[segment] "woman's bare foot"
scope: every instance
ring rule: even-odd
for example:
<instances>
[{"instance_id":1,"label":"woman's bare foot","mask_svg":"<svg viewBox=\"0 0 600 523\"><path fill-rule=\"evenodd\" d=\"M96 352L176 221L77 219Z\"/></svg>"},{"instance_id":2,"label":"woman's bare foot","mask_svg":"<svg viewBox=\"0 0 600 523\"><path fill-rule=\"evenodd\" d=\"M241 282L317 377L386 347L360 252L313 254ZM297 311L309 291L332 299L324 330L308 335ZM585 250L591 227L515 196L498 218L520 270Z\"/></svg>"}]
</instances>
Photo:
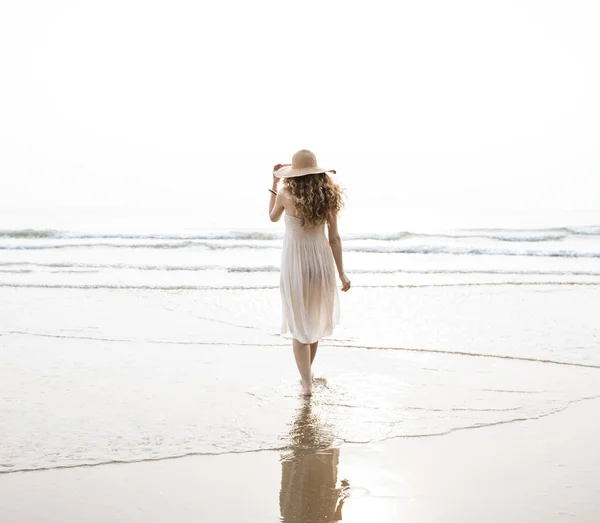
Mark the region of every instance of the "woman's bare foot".
<instances>
[{"instance_id":1,"label":"woman's bare foot","mask_svg":"<svg viewBox=\"0 0 600 523\"><path fill-rule=\"evenodd\" d=\"M303 381L302 383L304 396L311 396L312 394L312 380L307 383L306 383Z\"/></svg>"}]
</instances>

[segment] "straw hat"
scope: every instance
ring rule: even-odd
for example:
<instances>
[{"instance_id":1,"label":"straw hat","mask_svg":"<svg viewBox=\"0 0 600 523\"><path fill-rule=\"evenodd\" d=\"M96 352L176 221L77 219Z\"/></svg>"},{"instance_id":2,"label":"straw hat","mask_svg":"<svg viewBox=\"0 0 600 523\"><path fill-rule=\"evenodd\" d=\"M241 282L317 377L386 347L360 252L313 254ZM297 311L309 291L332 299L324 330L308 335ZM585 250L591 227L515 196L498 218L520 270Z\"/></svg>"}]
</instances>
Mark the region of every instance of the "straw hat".
<instances>
[{"instance_id":1,"label":"straw hat","mask_svg":"<svg viewBox=\"0 0 600 523\"><path fill-rule=\"evenodd\" d=\"M292 164L283 164L283 166L273 173L276 178L286 178L302 176L304 175L331 172L335 174L337 171L330 169L328 170L318 167L315 155L310 151L306 149L302 149L295 153L292 158Z\"/></svg>"}]
</instances>

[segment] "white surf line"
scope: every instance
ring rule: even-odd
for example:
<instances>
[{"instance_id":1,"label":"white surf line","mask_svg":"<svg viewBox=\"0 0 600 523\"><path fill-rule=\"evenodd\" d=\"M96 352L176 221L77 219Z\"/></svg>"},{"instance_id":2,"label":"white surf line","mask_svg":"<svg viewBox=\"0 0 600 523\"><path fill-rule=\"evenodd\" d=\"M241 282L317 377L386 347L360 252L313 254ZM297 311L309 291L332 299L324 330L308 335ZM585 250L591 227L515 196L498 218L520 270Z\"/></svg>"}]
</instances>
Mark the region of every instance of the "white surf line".
<instances>
[{"instance_id":1,"label":"white surf line","mask_svg":"<svg viewBox=\"0 0 600 523\"><path fill-rule=\"evenodd\" d=\"M351 348L369 350L382 350L437 354L494 359L500 359L567 366L600 369L600 364L589 364L573 362L506 355L473 353L462 351L454 351L439 349L377 346L322 343L322 346L341 348ZM9 330L1 334L10 334L65 339L79 339L86 340L131 343L142 343L176 345L202 345L209 346L213 345L228 346L280 347L287 346L291 342L274 344L270 343L207 342L197 341L159 340L137 339L107 338L88 336L81 336L65 335Z\"/></svg>"},{"instance_id":2,"label":"white surf line","mask_svg":"<svg viewBox=\"0 0 600 523\"><path fill-rule=\"evenodd\" d=\"M191 452L183 454L151 458L142 458L131 460L115 460L91 463L83 463L68 465L58 465L50 467L27 468L10 470L0 470L0 475L3 475L54 470L80 468L89 468L107 465L121 465L172 460L197 456L215 456L237 454L247 454L265 452L280 452L293 450L294 446L292 444L282 447L264 448L245 450L237 450L218 452ZM531 417L523 417L505 420L458 427L439 432L390 436L393 426L384 438L363 441L341 440L343 444L352 445L363 445L381 442L392 439L408 439L444 436L459 431L469 430L541 419L565 411L571 404L598 399L600 396L591 396L568 401L564 407ZM334 445L327 448L337 448L341 445ZM319 448L313 450L325 450Z\"/></svg>"},{"instance_id":3,"label":"white surf line","mask_svg":"<svg viewBox=\"0 0 600 523\"><path fill-rule=\"evenodd\" d=\"M0 287L15 288L60 289L97 290L129 290L162 291L194 290L201 291L228 291L269 290L279 289L279 285L233 286L198 286L184 285L162 286L128 285L92 285L44 284L20 284L0 283ZM600 286L600 281L560 281L526 282L504 281L506 282L472 282L425 284L391 284L369 285L353 285L352 288L400 288L409 289L432 288L465 287L506 286Z\"/></svg>"},{"instance_id":4,"label":"white surf line","mask_svg":"<svg viewBox=\"0 0 600 523\"><path fill-rule=\"evenodd\" d=\"M529 417L523 417L484 423L453 428L443 432L429 434L407 435L398 435L396 436L390 435L393 429L393 425L389 430L387 435L379 439L373 439L366 442L342 440L345 444L354 444L358 445L383 442L392 439L413 438L439 436L445 435L460 431L516 423L533 420L537 420L560 413L566 410L573 404L585 401L600 399L600 395L590 396L567 401L566 405L560 408L541 414ZM392 425L403 422L403 419L392 423Z\"/></svg>"},{"instance_id":5,"label":"white surf line","mask_svg":"<svg viewBox=\"0 0 600 523\"><path fill-rule=\"evenodd\" d=\"M358 345L334 345L326 344L327 346L346 347L359 348L369 350L386 350L412 352L417 352L443 354L476 357L498 359L503 359L519 361L534 362L577 367L592 368L600 369L600 363L599 365L543 359L528 357L523 357L507 355L474 353L462 351L449 351L441 349L417 348L393 347L378 346Z\"/></svg>"},{"instance_id":6,"label":"white surf line","mask_svg":"<svg viewBox=\"0 0 600 523\"><path fill-rule=\"evenodd\" d=\"M10 330L0 334L10 334L65 339L77 339L95 341L102 341L122 343L141 343L158 344L181 345L216 345L251 346L262 347L267 346L279 347L288 345L288 343L283 344L249 343L227 342L212 342L190 341L168 340L131 339L123 338L108 338L89 336L80 336L40 333L22 331Z\"/></svg>"},{"instance_id":7,"label":"white surf line","mask_svg":"<svg viewBox=\"0 0 600 523\"><path fill-rule=\"evenodd\" d=\"M270 272L280 272L277 266L251 266L243 267L220 265L165 265L131 264L58 263L39 263L20 261L11 262L0 262L0 266L27 266L47 268L107 269L135 269L145 271L184 271L194 272L214 270L218 270L239 273ZM544 276L585 276L600 277L600 272L595 271L573 270L562 271L558 270L529 270L491 269L487 270L447 269L353 269L351 274L400 274L453 275L457 274L466 275L476 274L481 275L493 275Z\"/></svg>"}]
</instances>

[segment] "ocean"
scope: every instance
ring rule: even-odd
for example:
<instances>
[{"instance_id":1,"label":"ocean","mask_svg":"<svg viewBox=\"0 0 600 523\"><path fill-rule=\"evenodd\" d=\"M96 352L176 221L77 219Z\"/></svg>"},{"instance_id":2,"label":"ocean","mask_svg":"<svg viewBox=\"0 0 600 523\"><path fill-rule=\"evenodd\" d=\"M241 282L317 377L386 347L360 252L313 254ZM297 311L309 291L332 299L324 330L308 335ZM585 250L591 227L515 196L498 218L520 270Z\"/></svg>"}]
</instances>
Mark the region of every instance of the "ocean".
<instances>
[{"instance_id":1,"label":"ocean","mask_svg":"<svg viewBox=\"0 0 600 523\"><path fill-rule=\"evenodd\" d=\"M192 229L179 227L95 226L72 222L66 227L29 226L0 229L0 472L163 459L196 454L215 454L295 449L293 422L303 402L289 335L280 335L279 268L282 228ZM342 232L344 264L353 289L341 295L341 320L332 337L322 340L315 365L316 389L312 402L314 423L319 425L317 446L356 445L398 437L423 437L549 415L577 401L600 396L600 321L600 225L563 226L539 228L458 228L436 232L411 230Z\"/></svg>"},{"instance_id":2,"label":"ocean","mask_svg":"<svg viewBox=\"0 0 600 523\"><path fill-rule=\"evenodd\" d=\"M127 233L34 229L0 230L1 286L157 289L268 289L277 287L282 233L262 231L177 231L157 233ZM478 229L454 230L450 233L418 233L407 231L388 233L344 233L345 264L355 280L354 287L378 288L411 286L529 284L591 285L600 282L600 226L564 227L528 230Z\"/></svg>"}]
</instances>

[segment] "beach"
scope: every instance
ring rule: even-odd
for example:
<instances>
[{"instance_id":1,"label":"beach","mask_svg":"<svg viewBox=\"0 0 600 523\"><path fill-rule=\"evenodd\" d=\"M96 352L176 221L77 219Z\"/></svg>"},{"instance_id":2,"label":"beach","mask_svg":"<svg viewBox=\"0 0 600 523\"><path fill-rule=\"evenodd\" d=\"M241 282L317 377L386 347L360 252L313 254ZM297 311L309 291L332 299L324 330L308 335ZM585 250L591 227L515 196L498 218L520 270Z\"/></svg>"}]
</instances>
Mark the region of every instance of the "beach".
<instances>
[{"instance_id":1,"label":"beach","mask_svg":"<svg viewBox=\"0 0 600 523\"><path fill-rule=\"evenodd\" d=\"M37 1L0 4L0 40L3 44L0 124L0 523L149 523L197 521L203 523L555 523L600 523L600 98L598 2L329 2L105 2ZM338 296L334 295L328 244L333 248ZM310 353L293 341L312 341L327 332Z\"/></svg>"},{"instance_id":2,"label":"beach","mask_svg":"<svg viewBox=\"0 0 600 523\"><path fill-rule=\"evenodd\" d=\"M315 390L310 401L303 398L288 335L280 335L279 259L280 235L263 231L124 233L89 231L18 230L2 232L0 287L0 493L0 522L197 520L206 521L392 521L599 521L598 447L600 382L599 329L596 310L600 299L599 236L596 227L537 230L475 230L432 235L411 233L379 234L348 233L344 241L352 291L341 295L342 318L333 335L321 341L314 366Z\"/></svg>"},{"instance_id":3,"label":"beach","mask_svg":"<svg viewBox=\"0 0 600 523\"><path fill-rule=\"evenodd\" d=\"M34 2L4 2L0 8L0 39L3 43L0 126L0 523L142 523L192 521L211 523L397 523L600 523L600 155L599 3L590 1L313 3L257 2ZM321 223L326 237L297 249L318 265L293 263L294 228ZM321 334L302 334L299 325L317 319L328 335L320 340L312 369L285 326L291 324L297 341L312 341ZM338 295L333 295L327 243L333 247ZM307 307L284 307L298 301L297 282Z\"/></svg>"}]
</instances>

